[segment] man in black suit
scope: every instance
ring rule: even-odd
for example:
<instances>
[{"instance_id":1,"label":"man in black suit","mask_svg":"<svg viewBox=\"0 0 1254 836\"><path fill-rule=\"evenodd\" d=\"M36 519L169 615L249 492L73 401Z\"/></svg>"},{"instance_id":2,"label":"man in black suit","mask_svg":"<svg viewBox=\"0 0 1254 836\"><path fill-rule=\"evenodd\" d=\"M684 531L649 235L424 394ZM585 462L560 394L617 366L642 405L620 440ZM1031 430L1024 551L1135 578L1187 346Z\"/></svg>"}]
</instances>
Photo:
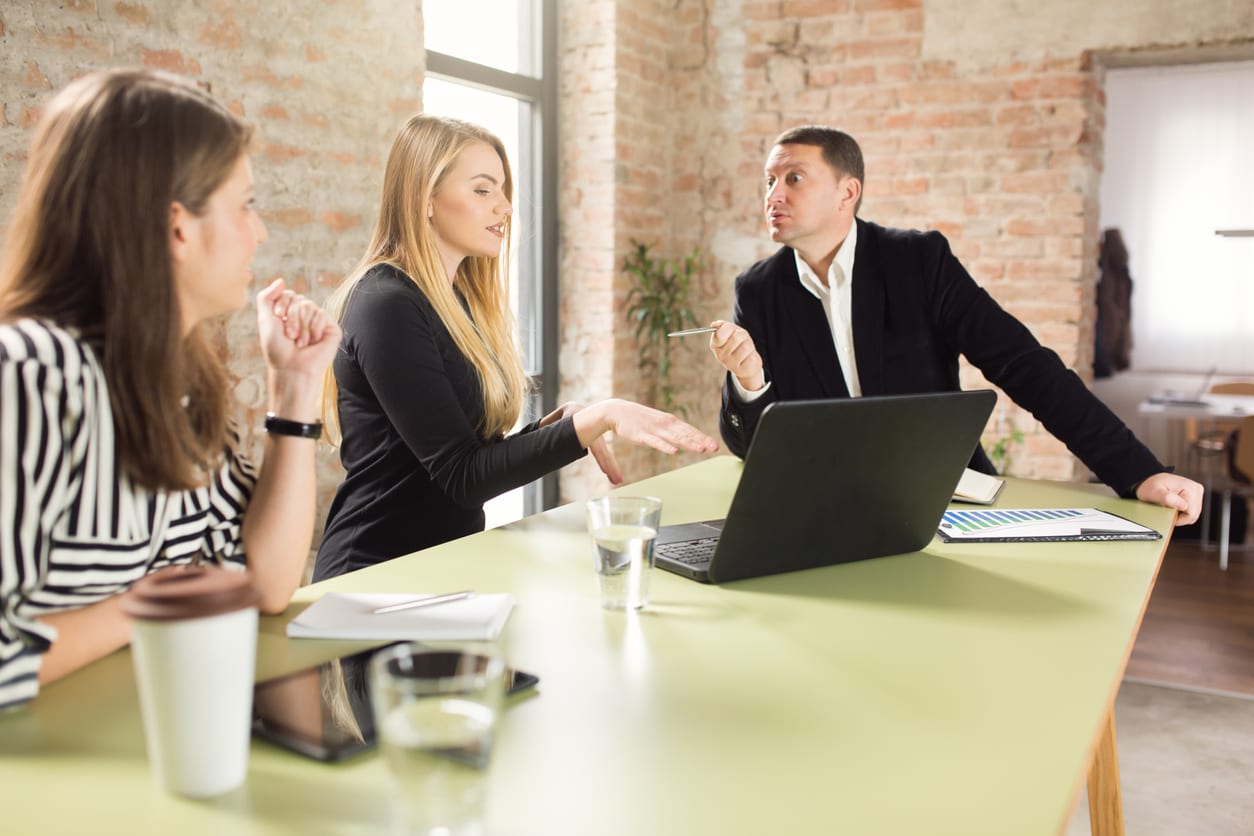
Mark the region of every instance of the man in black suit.
<instances>
[{"instance_id":1,"label":"man in black suit","mask_svg":"<svg viewBox=\"0 0 1254 836\"><path fill-rule=\"evenodd\" d=\"M783 133L770 152L765 165L765 215L772 240L785 246L740 275L735 284L735 322L716 321L709 347L727 370L719 428L731 451L743 457L764 408L774 401L960 390L958 355L963 355L991 381L1032 414L1100 478L1120 494L1180 510L1179 525L1197 520L1203 488L1196 482L1169 472L1064 363L972 280L940 233L888 229L855 217L861 202L864 168L860 149L851 136L828 127L806 126ZM977 449L970 466L987 473L995 472L982 449Z\"/></svg>"}]
</instances>

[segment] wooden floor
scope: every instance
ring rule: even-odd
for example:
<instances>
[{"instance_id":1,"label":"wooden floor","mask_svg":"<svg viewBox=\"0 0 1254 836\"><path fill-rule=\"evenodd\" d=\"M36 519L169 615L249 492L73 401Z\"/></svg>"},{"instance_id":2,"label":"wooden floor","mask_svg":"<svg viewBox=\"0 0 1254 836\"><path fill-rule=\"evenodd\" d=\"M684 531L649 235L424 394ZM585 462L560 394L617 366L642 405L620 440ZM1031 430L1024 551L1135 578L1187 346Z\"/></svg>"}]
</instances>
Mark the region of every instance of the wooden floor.
<instances>
[{"instance_id":1,"label":"wooden floor","mask_svg":"<svg viewBox=\"0 0 1254 836\"><path fill-rule=\"evenodd\" d=\"M1254 694L1254 551L1231 551L1227 572L1218 570L1218 552L1202 550L1196 543L1172 543L1169 547L1126 671L1131 678L1189 687Z\"/></svg>"}]
</instances>

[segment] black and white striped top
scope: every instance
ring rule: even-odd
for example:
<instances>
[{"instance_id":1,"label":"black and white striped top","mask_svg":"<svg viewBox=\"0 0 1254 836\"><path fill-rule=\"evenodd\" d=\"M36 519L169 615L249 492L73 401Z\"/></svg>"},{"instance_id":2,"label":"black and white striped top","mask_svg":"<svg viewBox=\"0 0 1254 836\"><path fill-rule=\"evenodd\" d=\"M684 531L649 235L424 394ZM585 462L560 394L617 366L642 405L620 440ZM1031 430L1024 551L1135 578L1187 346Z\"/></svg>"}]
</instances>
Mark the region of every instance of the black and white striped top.
<instances>
[{"instance_id":1,"label":"black and white striped top","mask_svg":"<svg viewBox=\"0 0 1254 836\"><path fill-rule=\"evenodd\" d=\"M106 378L92 350L72 332L42 321L28 319L0 327L0 708L34 698L38 690L37 675L43 653L56 636L56 630L35 620L34 616L83 607L124 591L145 574L172 564L190 563L200 555L242 566L244 560L241 528L243 513L256 481L253 468L235 449L235 437L209 486L182 492L153 492L132 483L119 467Z\"/></svg>"}]
</instances>

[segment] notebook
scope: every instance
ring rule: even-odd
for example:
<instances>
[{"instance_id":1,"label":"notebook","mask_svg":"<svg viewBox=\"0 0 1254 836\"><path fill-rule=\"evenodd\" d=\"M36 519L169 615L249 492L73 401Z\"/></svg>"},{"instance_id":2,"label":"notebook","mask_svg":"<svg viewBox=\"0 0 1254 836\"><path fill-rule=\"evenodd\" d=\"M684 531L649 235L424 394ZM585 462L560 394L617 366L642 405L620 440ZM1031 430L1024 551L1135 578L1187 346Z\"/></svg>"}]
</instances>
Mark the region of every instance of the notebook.
<instances>
[{"instance_id":1,"label":"notebook","mask_svg":"<svg viewBox=\"0 0 1254 836\"><path fill-rule=\"evenodd\" d=\"M286 631L289 637L388 640L490 640L499 635L512 610L513 598L507 593L477 594L465 599L431 606L379 614L372 612L376 608L424 597L421 593L330 593L325 594L288 623Z\"/></svg>"},{"instance_id":2,"label":"notebook","mask_svg":"<svg viewBox=\"0 0 1254 836\"><path fill-rule=\"evenodd\" d=\"M980 391L774 403L763 411L726 519L662 527L655 545L656 566L701 582L716 583L916 551L931 540L997 400L993 391Z\"/></svg>"},{"instance_id":3,"label":"notebook","mask_svg":"<svg viewBox=\"0 0 1254 836\"><path fill-rule=\"evenodd\" d=\"M987 505L992 504L1000 493L1005 484L1003 479L976 471L969 468L965 468L954 491L953 500L970 503Z\"/></svg>"},{"instance_id":4,"label":"notebook","mask_svg":"<svg viewBox=\"0 0 1254 836\"><path fill-rule=\"evenodd\" d=\"M1040 509L1000 509L948 510L943 515L937 533L944 542L1048 542L1126 540L1154 540L1162 538L1159 532L1111 513L1090 508Z\"/></svg>"}]
</instances>

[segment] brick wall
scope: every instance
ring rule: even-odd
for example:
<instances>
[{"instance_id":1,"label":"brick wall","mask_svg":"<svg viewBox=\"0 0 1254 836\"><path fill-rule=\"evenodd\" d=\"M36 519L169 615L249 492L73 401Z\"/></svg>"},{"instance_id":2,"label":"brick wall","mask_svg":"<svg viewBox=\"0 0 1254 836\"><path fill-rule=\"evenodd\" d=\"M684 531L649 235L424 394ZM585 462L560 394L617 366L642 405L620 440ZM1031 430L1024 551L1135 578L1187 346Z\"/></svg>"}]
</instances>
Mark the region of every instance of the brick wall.
<instances>
[{"instance_id":1,"label":"brick wall","mask_svg":"<svg viewBox=\"0 0 1254 836\"><path fill-rule=\"evenodd\" d=\"M732 278L771 250L760 220L760 169L771 140L781 129L810 120L846 127L861 140L869 161L863 216L886 224L942 229L978 281L1085 375L1091 360L1097 183L1102 163L1103 62L1186 48L1200 56L1249 57L1254 39L1254 11L1225 0L1113 0L1095 20L1087 3L1069 0L1044 7L1019 0L566 0L561 5L561 397L587 400L616 396L648 399L651 391L636 369L636 347L622 316L627 284L619 269L631 238L654 241L662 254L676 256L699 246L707 258L692 299L701 319L730 315ZM0 224L7 223L32 126L44 99L80 71L119 64L173 68L210 84L216 96L261 125L263 140L254 162L270 238L254 262L260 282L282 274L320 300L360 255L373 220L383 155L400 120L419 106L423 64L419 0L223 0L208 7L185 0L8 0L0 9ZM720 373L698 338L681 346L676 378L695 423L714 433ZM231 319L227 331L239 396L253 425L263 396L252 318L247 311ZM1000 421L1030 433L1014 469L1029 475L1065 477L1076 471L1070 457L1027 417L1009 409ZM583 461L562 480L568 498L605 489L594 465ZM632 479L681 464L618 446ZM328 450L319 476L323 507L340 474Z\"/></svg>"},{"instance_id":2,"label":"brick wall","mask_svg":"<svg viewBox=\"0 0 1254 836\"><path fill-rule=\"evenodd\" d=\"M1112 60L1186 61L1254 55L1254 11L1217 0L1179 4L1114 0L1095 21L1087 3L1030 4L959 0L683 0L646 22L620 12L649 4L621 0L616 30L618 53L630 55L641 37L667 40L666 75L661 85L641 86L629 61L615 74L620 112L644 112L653 127L649 134L616 133L620 161L669 160L668 187L657 193L668 217L650 222L676 253L697 243L711 256L695 301L708 316L729 316L734 275L771 250L760 217L761 167L774 135L791 126L815 121L843 128L859 139L868 162L862 217L888 225L941 230L975 278L1087 379L1091 370L1099 188L1104 120L1103 65ZM1081 471L1068 453L1030 418L1003 400L986 440L1018 427L1028 436L1013 460L1012 472L1046 478L1070 478ZM696 355L683 371L697 423L712 431L717 416L719 369ZM632 229L625 188L609 196L623 229ZM580 73L579 56L565 52L565 73ZM964 384L981 386L979 372L966 368ZM580 118L564 93L564 121ZM622 362L614 365L615 385L630 372ZM582 333L583 325L567 319L565 334ZM564 35L584 24L568 15ZM567 386L590 381L563 374ZM637 170L629 163L619 182ZM568 479L567 493L583 487Z\"/></svg>"},{"instance_id":3,"label":"brick wall","mask_svg":"<svg viewBox=\"0 0 1254 836\"><path fill-rule=\"evenodd\" d=\"M212 4L147 0L78 0L62 3L34 0L7 0L0 8L0 224L7 224L27 151L30 131L46 98L82 72L112 66L141 66L171 70L209 84L216 98L260 126L261 141L253 159L259 204L270 235L253 260L258 289L278 275L321 301L361 255L373 224L386 149L402 120L420 107L423 56L417 0L280 0L260 4L246 0L221 0ZM231 367L247 424L256 431L264 405L264 379L252 311L242 311L227 323ZM341 477L337 456L325 447L320 462L320 526L329 497Z\"/></svg>"}]
</instances>

